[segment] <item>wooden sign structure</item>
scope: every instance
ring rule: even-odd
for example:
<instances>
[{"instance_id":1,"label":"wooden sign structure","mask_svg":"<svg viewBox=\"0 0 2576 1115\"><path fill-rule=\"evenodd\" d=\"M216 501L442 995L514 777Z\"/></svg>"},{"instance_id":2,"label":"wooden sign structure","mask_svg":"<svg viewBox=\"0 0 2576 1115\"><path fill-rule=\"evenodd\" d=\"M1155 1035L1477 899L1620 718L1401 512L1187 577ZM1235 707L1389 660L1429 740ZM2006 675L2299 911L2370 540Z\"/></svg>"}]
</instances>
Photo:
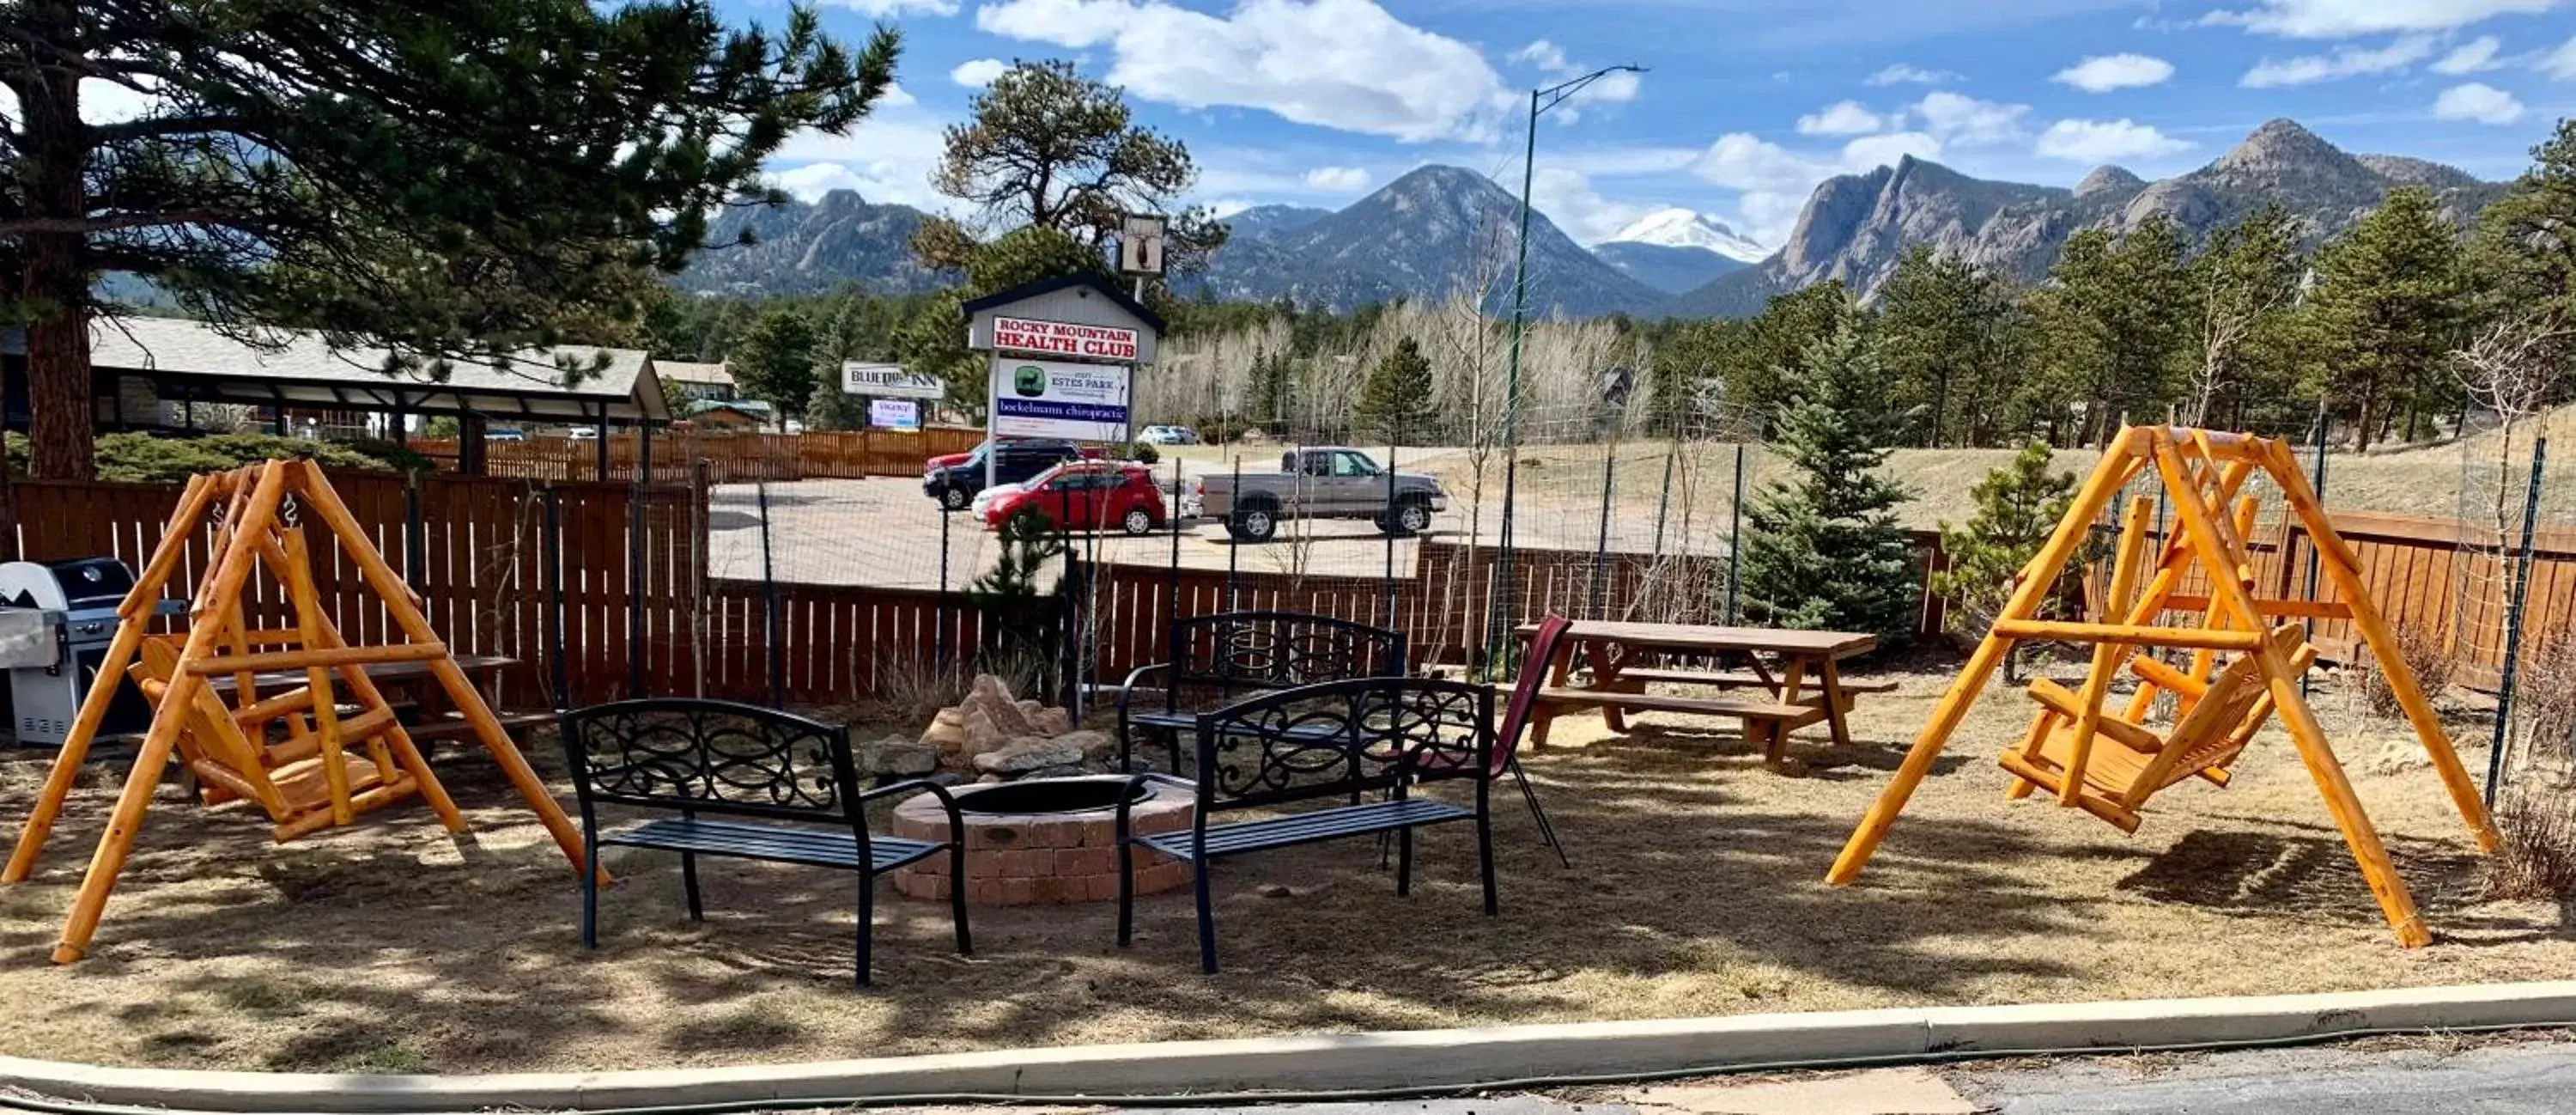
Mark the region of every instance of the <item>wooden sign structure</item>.
<instances>
[{"instance_id":1,"label":"wooden sign structure","mask_svg":"<svg viewBox=\"0 0 2576 1115\"><path fill-rule=\"evenodd\" d=\"M2500 841L2488 812L2368 592L2357 557L2334 530L2287 442L2244 434L2154 426L2124 428L2039 554L2017 577L2015 591L1922 730L1895 776L1846 843L1826 879L1838 886L1854 881L2016 640L2090 643L2096 649L2083 690L2040 717L2065 716L2064 732L2040 727L2005 764L2018 775L2016 797L2041 784L2057 791L2060 805L2087 809L2133 830L2136 805L2162 784L2208 771L2220 782L2234 752L2210 744L2250 736L2265 714L2278 713L2401 945L2429 944L2430 933L2298 685L2314 653L2296 628L2272 631L2274 620L2348 618L2361 636L2482 851L2492 852ZM2107 614L2121 622L2049 621L2037 613L2094 523L2130 481L2153 470L2180 520L2139 596L2125 601L2143 571L2144 507L2131 505ZM2259 472L2278 484L2341 597L2335 603L2260 598L2245 537L2252 524L2251 503L2236 503L2247 481ZM2223 683L2227 707L2178 724L2173 736L2195 733L2167 756L2174 739L2128 740L2159 687L2204 703ZM2138 647L2194 650L2191 672L2163 665L2131 667L2148 683L2119 717L2104 712L2111 680ZM2097 738L2111 738L2113 750L2153 750L2157 785L2143 785L2144 770L2113 780L2087 775ZM2201 611L2205 621L2198 627L2157 626L2166 610ZM2177 594L2195 564L2209 582L2207 597ZM2242 656L2215 679L2208 673L2221 652ZM2125 818L2097 807L2130 798ZM2258 699L2237 687L2261 684Z\"/></svg>"},{"instance_id":2,"label":"wooden sign structure","mask_svg":"<svg viewBox=\"0 0 2576 1115\"><path fill-rule=\"evenodd\" d=\"M119 628L0 879L10 885L27 879L77 777L116 687L104 681L130 669L156 713L80 888L52 958L59 964L78 960L86 950L173 753L197 777L203 802L254 801L269 815L277 842L351 822L362 813L417 796L451 832L465 832L465 821L365 670L369 664L422 661L579 872L584 861L581 837L421 613L419 599L384 560L317 466L307 461L273 461L191 479L149 563L119 608ZM381 602L403 642L352 646L319 603L303 517L316 518ZM154 609L194 535L211 520L214 532L209 563L196 588L184 637L147 634ZM254 629L245 618L244 589L259 566L281 585L296 622L285 629ZM256 676L274 671L302 671L302 685L261 698ZM231 678L233 703L223 701L212 679ZM345 685L356 708L344 711L334 681Z\"/></svg>"}]
</instances>

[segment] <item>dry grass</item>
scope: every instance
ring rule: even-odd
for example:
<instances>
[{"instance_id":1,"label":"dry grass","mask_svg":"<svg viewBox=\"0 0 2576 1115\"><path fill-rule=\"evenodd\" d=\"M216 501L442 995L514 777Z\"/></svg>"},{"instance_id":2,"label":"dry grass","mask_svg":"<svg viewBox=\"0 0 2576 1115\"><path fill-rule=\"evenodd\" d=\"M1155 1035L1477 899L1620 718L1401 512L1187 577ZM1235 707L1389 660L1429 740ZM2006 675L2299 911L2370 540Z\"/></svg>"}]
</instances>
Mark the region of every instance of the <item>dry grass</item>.
<instances>
[{"instance_id":1,"label":"dry grass","mask_svg":"<svg viewBox=\"0 0 2576 1115\"><path fill-rule=\"evenodd\" d=\"M0 897L0 1054L167 1066L445 1071L646 1067L884 1055L995 1047L1944 1003L1977 1004L2336 989L2576 977L2576 953L2555 903L2492 900L2464 831L2404 729L2325 707L2354 780L2441 938L2427 950L2397 949L2287 741L2267 732L2224 791L2193 782L2158 798L2137 838L2040 801L2007 802L1993 757L2026 723L2018 696L1989 693L1857 887L1833 890L1817 881L1948 676L1921 671L1897 694L1863 700L1857 748L1800 743L1807 777L1770 774L1731 729L1655 716L1626 738L1605 738L1591 717L1560 722L1554 747L1527 760L1577 864L1561 870L1513 799L1497 796L1503 916L1479 916L1466 830L1427 833L1415 896L1399 900L1366 842L1310 846L1223 863L1215 887L1226 972L1198 975L1185 893L1147 900L1135 949L1116 949L1111 906L977 911L977 957L949 953L941 910L893 898L881 905L876 989L848 987L850 880L837 873L730 863L705 871L709 922L686 920L674 860L651 852L611 856L623 882L605 898L602 951L578 947L575 890L561 860L473 754L441 760L481 835L455 844L421 813L404 810L279 848L240 813L200 811L165 791L88 961L58 968L45 959L113 788L83 790L35 880ZM41 767L0 760L0 829L14 833Z\"/></svg>"},{"instance_id":2,"label":"dry grass","mask_svg":"<svg viewBox=\"0 0 2576 1115\"><path fill-rule=\"evenodd\" d=\"M2459 661L2442 636L2427 625L2412 622L2400 625L2396 631L2399 657L2424 694L2437 697L2448 688L2458 669ZM2366 656L2358 669L2351 671L2363 700L2375 716L2397 719L2404 710L2377 661Z\"/></svg>"},{"instance_id":3,"label":"dry grass","mask_svg":"<svg viewBox=\"0 0 2576 1115\"><path fill-rule=\"evenodd\" d=\"M2514 696L2513 712L2523 731L2522 757L2565 768L2576 763L2576 632L2561 632L2537 647L2524 650Z\"/></svg>"}]
</instances>

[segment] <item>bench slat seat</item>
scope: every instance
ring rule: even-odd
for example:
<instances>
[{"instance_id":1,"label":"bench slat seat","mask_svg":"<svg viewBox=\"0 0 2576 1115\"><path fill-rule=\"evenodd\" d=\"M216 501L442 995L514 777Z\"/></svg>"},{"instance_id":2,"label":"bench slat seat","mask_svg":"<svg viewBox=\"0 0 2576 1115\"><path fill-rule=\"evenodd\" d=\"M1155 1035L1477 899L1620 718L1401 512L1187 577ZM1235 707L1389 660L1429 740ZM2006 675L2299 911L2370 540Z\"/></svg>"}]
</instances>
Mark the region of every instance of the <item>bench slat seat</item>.
<instances>
[{"instance_id":1,"label":"bench slat seat","mask_svg":"<svg viewBox=\"0 0 2576 1115\"><path fill-rule=\"evenodd\" d=\"M1540 691L1540 701L1582 705L1604 705L1633 710L1676 712L1731 716L1749 719L1814 722L1812 718L1821 718L1822 710L1812 705L1720 698L1705 698L1617 692L1575 688L1547 688Z\"/></svg>"},{"instance_id":2,"label":"bench slat seat","mask_svg":"<svg viewBox=\"0 0 2576 1115\"><path fill-rule=\"evenodd\" d=\"M688 852L852 870L861 867L858 841L851 831L766 823L757 824L704 819L663 818L599 838L602 844ZM946 844L874 835L870 836L871 870L879 873L899 868L942 851Z\"/></svg>"},{"instance_id":3,"label":"bench slat seat","mask_svg":"<svg viewBox=\"0 0 2576 1115\"><path fill-rule=\"evenodd\" d=\"M1291 816L1208 826L1204 852L1209 859L1249 852L1475 818L1474 811L1434 799L1410 798L1295 814ZM1192 834L1185 830L1139 837L1137 843L1184 861L1195 860Z\"/></svg>"},{"instance_id":4,"label":"bench slat seat","mask_svg":"<svg viewBox=\"0 0 2576 1115\"><path fill-rule=\"evenodd\" d=\"M1649 683L1713 685L1723 687L1771 688L1774 683L1754 673L1738 671L1701 671L1636 668L1622 668L1617 675L1619 680ZM1883 694L1897 691L1901 684L1895 680L1855 680L1844 678L1839 681L1839 688L1847 693Z\"/></svg>"}]
</instances>

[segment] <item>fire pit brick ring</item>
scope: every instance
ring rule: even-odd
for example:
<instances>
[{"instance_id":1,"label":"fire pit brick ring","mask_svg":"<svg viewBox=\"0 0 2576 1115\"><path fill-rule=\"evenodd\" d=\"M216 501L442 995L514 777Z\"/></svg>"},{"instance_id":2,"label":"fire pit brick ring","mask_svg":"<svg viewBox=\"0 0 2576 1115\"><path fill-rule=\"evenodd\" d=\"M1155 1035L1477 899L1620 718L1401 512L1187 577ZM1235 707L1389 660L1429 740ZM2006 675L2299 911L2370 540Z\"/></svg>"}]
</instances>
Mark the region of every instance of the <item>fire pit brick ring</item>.
<instances>
[{"instance_id":1,"label":"fire pit brick ring","mask_svg":"<svg viewBox=\"0 0 2576 1115\"><path fill-rule=\"evenodd\" d=\"M969 904L989 906L1060 904L1115 900L1119 883L1114 806L1128 782L1122 775L1034 779L953 789L966 829L966 882ZM1147 783L1131 810L1132 831L1141 834L1182 830L1194 823L1195 799L1186 791L1166 784ZM935 842L948 839L946 815L935 798L923 793L906 800L892 814L893 835ZM945 901L949 896L949 869L944 856L933 856L894 874L896 891L907 898ZM1136 852L1136 894L1153 894L1181 887L1189 881L1186 864L1140 848Z\"/></svg>"}]
</instances>

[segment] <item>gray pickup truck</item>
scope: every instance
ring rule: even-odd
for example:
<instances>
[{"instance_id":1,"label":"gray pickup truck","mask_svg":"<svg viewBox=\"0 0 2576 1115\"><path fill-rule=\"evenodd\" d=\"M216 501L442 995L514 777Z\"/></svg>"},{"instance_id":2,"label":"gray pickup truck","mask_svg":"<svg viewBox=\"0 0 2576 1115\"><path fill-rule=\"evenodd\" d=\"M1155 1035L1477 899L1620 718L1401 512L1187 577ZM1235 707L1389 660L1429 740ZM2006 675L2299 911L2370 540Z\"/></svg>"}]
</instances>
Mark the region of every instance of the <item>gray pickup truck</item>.
<instances>
[{"instance_id":1,"label":"gray pickup truck","mask_svg":"<svg viewBox=\"0 0 2576 1115\"><path fill-rule=\"evenodd\" d=\"M1428 531L1434 513L1446 510L1449 498L1434 478L1422 474L1388 473L1363 451L1342 447L1308 447L1283 454L1279 472L1205 475L1196 481L1200 514L1222 520L1233 538L1244 541L1266 541L1276 533L1280 521L1295 518L1369 519L1388 535L1404 536Z\"/></svg>"}]
</instances>

